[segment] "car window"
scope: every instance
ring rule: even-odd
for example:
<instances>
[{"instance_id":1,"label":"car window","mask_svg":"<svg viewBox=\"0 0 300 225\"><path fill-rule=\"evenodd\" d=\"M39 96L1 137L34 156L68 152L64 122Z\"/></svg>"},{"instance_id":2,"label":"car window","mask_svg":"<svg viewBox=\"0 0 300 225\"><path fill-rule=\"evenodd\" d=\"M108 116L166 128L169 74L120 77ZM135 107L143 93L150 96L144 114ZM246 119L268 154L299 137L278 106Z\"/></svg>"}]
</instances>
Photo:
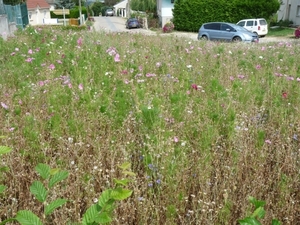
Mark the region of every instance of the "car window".
<instances>
[{"instance_id":1,"label":"car window","mask_svg":"<svg viewBox=\"0 0 300 225\"><path fill-rule=\"evenodd\" d=\"M210 24L205 24L204 27L205 29L216 30L220 30L220 23L208 23Z\"/></svg>"},{"instance_id":2,"label":"car window","mask_svg":"<svg viewBox=\"0 0 300 225\"><path fill-rule=\"evenodd\" d=\"M221 24L221 28L219 28L223 31L230 30L228 31L233 31L234 29L230 26L227 24Z\"/></svg>"},{"instance_id":3,"label":"car window","mask_svg":"<svg viewBox=\"0 0 300 225\"><path fill-rule=\"evenodd\" d=\"M245 25L245 21L242 21L240 22L236 25L243 26Z\"/></svg>"},{"instance_id":4,"label":"car window","mask_svg":"<svg viewBox=\"0 0 300 225\"><path fill-rule=\"evenodd\" d=\"M267 24L266 20L259 20L261 26L262 25L267 25Z\"/></svg>"},{"instance_id":5,"label":"car window","mask_svg":"<svg viewBox=\"0 0 300 225\"><path fill-rule=\"evenodd\" d=\"M246 26L253 26L253 21L247 21Z\"/></svg>"}]
</instances>

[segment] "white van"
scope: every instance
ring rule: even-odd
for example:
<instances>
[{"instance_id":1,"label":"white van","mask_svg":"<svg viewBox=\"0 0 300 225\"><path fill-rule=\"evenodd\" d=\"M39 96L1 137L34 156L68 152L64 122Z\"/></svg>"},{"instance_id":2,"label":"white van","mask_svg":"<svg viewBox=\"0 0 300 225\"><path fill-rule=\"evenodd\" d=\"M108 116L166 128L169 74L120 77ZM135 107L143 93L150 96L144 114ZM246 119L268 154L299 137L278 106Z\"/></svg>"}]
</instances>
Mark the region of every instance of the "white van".
<instances>
[{"instance_id":1,"label":"white van","mask_svg":"<svg viewBox=\"0 0 300 225\"><path fill-rule=\"evenodd\" d=\"M256 19L245 19L238 22L237 25L241 26L250 31L257 34L258 36L263 37L268 34L268 26L267 21L263 18L258 18Z\"/></svg>"}]
</instances>

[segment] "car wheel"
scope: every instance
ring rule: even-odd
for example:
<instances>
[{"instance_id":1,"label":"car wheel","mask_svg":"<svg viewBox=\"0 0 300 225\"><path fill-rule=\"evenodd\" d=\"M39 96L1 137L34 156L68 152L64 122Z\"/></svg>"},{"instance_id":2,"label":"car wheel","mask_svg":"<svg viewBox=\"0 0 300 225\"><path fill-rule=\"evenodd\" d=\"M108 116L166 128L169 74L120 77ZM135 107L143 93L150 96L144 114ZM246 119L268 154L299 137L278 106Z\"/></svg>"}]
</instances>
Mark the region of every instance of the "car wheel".
<instances>
[{"instance_id":1,"label":"car wheel","mask_svg":"<svg viewBox=\"0 0 300 225\"><path fill-rule=\"evenodd\" d=\"M200 40L207 41L208 39L209 38L205 35L204 34L201 38L200 36Z\"/></svg>"},{"instance_id":2,"label":"car wheel","mask_svg":"<svg viewBox=\"0 0 300 225\"><path fill-rule=\"evenodd\" d=\"M239 37L237 36L233 38L232 41L235 42L241 42L243 40Z\"/></svg>"}]
</instances>

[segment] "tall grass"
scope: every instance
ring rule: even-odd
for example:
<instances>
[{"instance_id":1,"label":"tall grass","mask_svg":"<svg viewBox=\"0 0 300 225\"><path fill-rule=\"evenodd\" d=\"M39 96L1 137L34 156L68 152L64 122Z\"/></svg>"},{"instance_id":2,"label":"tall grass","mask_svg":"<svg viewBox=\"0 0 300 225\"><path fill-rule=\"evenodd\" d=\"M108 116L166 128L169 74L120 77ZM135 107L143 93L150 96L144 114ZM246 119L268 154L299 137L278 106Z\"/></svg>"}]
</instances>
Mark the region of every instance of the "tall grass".
<instances>
[{"instance_id":1,"label":"tall grass","mask_svg":"<svg viewBox=\"0 0 300 225\"><path fill-rule=\"evenodd\" d=\"M113 185L113 179L119 176L115 166L129 161L137 178L129 186L134 194L116 209L113 224L234 224L251 210L248 203L249 195L266 201L266 215L263 221L266 225L275 217L284 224L299 224L300 209L299 162L300 117L299 108L300 95L299 46L298 42L287 43L235 44L193 41L181 38L122 33L102 33L66 30L56 27L31 27L4 42L0 39L0 86L1 92L0 129L0 144L13 148L12 152L1 158L1 163L11 169L3 173L0 182L8 187L4 194L0 196L0 221L15 216L18 210L28 209L41 216L43 211L28 189L37 176L33 169L41 162L53 168L59 167L69 172L69 177L52 197L68 199L66 205L55 211L48 220L48 224L74 224L81 221L82 215L100 193Z\"/></svg>"}]
</instances>

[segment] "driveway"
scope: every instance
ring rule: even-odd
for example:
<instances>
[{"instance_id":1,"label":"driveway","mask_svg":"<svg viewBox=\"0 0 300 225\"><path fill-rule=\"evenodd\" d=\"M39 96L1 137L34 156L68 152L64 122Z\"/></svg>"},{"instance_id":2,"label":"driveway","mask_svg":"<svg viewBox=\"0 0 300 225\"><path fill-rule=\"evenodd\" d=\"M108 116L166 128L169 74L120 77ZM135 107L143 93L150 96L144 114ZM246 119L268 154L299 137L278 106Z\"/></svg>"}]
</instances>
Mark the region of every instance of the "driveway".
<instances>
[{"instance_id":1,"label":"driveway","mask_svg":"<svg viewBox=\"0 0 300 225\"><path fill-rule=\"evenodd\" d=\"M191 38L189 39L197 41L197 33L189 32L177 32L177 31L167 34L159 32L160 31L157 32L145 29L126 29L125 25L126 19L126 18L114 16L112 17L106 17L100 16L98 17L94 17L95 21L93 26L95 31L100 32L100 31L111 32L121 32L136 33L140 33L148 35L168 35L176 37ZM260 43L281 42L290 42L299 41L299 39L290 38L286 37L269 37L267 36L263 38L260 38Z\"/></svg>"}]
</instances>

